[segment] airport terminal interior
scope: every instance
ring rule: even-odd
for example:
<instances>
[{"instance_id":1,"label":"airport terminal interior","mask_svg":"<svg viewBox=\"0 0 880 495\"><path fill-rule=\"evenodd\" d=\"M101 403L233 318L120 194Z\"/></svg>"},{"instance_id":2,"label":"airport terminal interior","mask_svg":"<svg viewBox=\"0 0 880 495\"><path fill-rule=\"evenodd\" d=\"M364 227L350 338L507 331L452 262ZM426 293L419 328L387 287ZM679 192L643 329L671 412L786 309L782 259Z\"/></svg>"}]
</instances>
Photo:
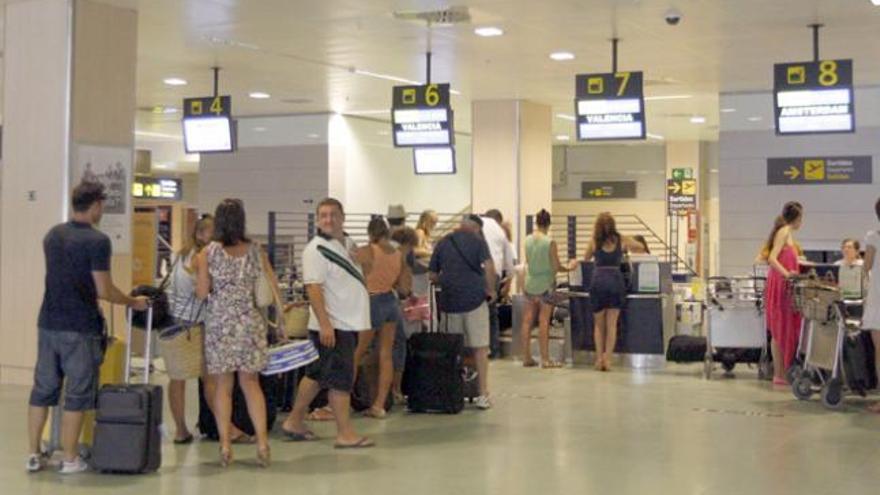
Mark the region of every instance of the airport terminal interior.
<instances>
[{"instance_id":1,"label":"airport terminal interior","mask_svg":"<svg viewBox=\"0 0 880 495\"><path fill-rule=\"evenodd\" d=\"M4 493L228 494L373 492L381 493L784 494L870 493L880 484L880 346L880 164L880 0L0 0L0 490Z\"/></svg>"}]
</instances>

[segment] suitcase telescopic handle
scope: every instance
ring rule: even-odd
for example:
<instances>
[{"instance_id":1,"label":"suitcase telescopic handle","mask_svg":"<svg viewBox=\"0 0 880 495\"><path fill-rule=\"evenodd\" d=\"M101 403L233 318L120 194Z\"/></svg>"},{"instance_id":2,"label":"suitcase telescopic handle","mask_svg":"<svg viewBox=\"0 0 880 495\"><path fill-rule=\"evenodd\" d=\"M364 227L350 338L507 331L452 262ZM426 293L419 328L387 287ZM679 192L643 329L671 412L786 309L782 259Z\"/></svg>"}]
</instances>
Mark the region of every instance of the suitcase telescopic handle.
<instances>
[{"instance_id":1,"label":"suitcase telescopic handle","mask_svg":"<svg viewBox=\"0 0 880 495\"><path fill-rule=\"evenodd\" d=\"M150 376L151 358L151 338L153 322L153 310L152 303L149 303L146 312L145 345L144 353L145 365L144 376L143 380L144 384L149 384ZM125 366L125 384L131 384L132 361L133 311L132 307L127 307L126 339Z\"/></svg>"}]
</instances>

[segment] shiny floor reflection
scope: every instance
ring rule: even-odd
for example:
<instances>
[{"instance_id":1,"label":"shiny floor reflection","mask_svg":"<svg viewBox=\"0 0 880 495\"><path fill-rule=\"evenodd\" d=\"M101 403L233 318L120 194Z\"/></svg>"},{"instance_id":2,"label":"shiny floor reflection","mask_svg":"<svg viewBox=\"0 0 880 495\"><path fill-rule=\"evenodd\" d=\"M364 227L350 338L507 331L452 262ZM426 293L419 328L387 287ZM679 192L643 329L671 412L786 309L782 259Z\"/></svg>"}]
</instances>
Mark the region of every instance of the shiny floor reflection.
<instances>
[{"instance_id":1,"label":"shiny floor reflection","mask_svg":"<svg viewBox=\"0 0 880 495\"><path fill-rule=\"evenodd\" d=\"M256 466L254 446L236 446L236 465L225 471L218 466L216 444L205 442L179 447L165 441L163 468L156 474L141 476L112 476L92 474L63 478L52 470L31 476L24 472L26 441L24 434L27 391L24 387L0 386L0 477L4 494L55 494L60 487L69 495L111 491L115 494L152 494L209 493L213 495L252 495L265 493L500 494L747 494L795 494L870 493L880 484L880 416L865 412L866 400L853 399L839 412L828 412L817 400L798 403L788 391L774 391L746 368L736 379L702 380L699 367L671 366L662 371L636 373L622 369L603 375L588 369L526 370L510 362L495 362L492 368L491 387L495 393L496 408L485 413L469 408L460 416L408 415L396 410L387 421L357 419L358 428L378 441L378 448L357 452L332 450L333 425L322 422L313 426L323 441L306 444L289 444L273 438L273 466L265 471ZM191 425L195 423L195 409L191 407ZM190 404L195 404L192 386Z\"/></svg>"}]
</instances>

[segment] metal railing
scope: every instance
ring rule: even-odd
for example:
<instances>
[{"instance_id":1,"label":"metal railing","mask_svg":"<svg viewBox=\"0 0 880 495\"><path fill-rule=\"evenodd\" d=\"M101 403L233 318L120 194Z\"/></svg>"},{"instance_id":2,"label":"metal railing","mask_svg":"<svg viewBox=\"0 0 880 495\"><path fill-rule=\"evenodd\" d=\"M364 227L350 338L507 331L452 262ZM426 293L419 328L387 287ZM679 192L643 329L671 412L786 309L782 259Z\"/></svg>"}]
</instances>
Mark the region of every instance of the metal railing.
<instances>
[{"instance_id":1,"label":"metal railing","mask_svg":"<svg viewBox=\"0 0 880 495\"><path fill-rule=\"evenodd\" d=\"M555 240L560 251L560 255L567 255L568 260L580 258L586 250L592 240L594 224L598 215L556 215L551 217L552 221L550 232L551 237ZM641 235L645 238L651 253L661 259L673 264L673 269L680 271L687 271L692 275L696 275L696 271L670 247L668 243L662 237L637 215L631 214L614 215L617 229L621 234L630 237ZM534 229L534 215L528 215L526 219L526 233L530 234Z\"/></svg>"}]
</instances>

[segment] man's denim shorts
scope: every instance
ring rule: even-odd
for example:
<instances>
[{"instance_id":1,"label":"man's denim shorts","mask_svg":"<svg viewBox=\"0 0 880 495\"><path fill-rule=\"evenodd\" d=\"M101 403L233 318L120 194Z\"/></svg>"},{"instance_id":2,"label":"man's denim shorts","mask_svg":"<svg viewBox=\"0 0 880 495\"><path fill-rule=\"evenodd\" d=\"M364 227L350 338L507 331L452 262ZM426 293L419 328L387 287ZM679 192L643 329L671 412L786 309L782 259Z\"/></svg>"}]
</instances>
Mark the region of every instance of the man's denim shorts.
<instances>
[{"instance_id":1,"label":"man's denim shorts","mask_svg":"<svg viewBox=\"0 0 880 495\"><path fill-rule=\"evenodd\" d=\"M100 367L103 361L102 335L92 332L60 331L40 329L38 337L38 353L34 376L34 383L29 402L31 406L44 407L57 406L63 389L65 393L64 398L64 411L85 411L95 409Z\"/></svg>"}]
</instances>

